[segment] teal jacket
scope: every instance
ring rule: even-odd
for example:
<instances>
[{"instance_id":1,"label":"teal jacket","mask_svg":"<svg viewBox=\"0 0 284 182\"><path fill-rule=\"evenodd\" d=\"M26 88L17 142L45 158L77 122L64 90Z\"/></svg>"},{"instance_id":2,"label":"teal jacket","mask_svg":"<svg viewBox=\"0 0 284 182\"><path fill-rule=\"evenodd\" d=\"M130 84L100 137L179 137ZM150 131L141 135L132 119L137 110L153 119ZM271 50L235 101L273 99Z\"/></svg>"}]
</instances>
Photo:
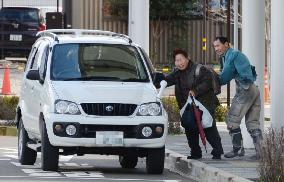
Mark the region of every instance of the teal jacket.
<instances>
[{"instance_id":1,"label":"teal jacket","mask_svg":"<svg viewBox=\"0 0 284 182\"><path fill-rule=\"evenodd\" d=\"M256 79L256 74L254 66L251 65L247 57L241 52L240 51L229 48L224 54L221 59L222 62L223 60L223 68L221 73L220 74L220 80L222 85L224 85L228 83L233 79L235 79L242 87L247 89Z\"/></svg>"}]
</instances>

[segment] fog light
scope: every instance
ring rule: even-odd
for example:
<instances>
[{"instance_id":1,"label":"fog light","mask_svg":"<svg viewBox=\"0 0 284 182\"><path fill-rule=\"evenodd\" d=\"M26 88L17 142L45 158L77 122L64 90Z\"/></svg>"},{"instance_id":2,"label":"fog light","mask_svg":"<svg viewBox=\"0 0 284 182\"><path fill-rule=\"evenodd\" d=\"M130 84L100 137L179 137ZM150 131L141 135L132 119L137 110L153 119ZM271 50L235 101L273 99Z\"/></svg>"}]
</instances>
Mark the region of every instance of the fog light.
<instances>
[{"instance_id":1,"label":"fog light","mask_svg":"<svg viewBox=\"0 0 284 182\"><path fill-rule=\"evenodd\" d=\"M142 128L142 133L144 137L150 137L152 135L152 131L151 127L147 126L146 126Z\"/></svg>"},{"instance_id":2,"label":"fog light","mask_svg":"<svg viewBox=\"0 0 284 182\"><path fill-rule=\"evenodd\" d=\"M163 128L159 126L158 125L155 129L155 131L157 134L161 134L163 132Z\"/></svg>"},{"instance_id":3,"label":"fog light","mask_svg":"<svg viewBox=\"0 0 284 182\"><path fill-rule=\"evenodd\" d=\"M58 133L62 132L63 130L63 126L60 124L56 124L54 127L55 131Z\"/></svg>"},{"instance_id":4,"label":"fog light","mask_svg":"<svg viewBox=\"0 0 284 182\"><path fill-rule=\"evenodd\" d=\"M73 125L68 125L66 128L66 133L70 136L72 136L76 134L76 127Z\"/></svg>"}]
</instances>

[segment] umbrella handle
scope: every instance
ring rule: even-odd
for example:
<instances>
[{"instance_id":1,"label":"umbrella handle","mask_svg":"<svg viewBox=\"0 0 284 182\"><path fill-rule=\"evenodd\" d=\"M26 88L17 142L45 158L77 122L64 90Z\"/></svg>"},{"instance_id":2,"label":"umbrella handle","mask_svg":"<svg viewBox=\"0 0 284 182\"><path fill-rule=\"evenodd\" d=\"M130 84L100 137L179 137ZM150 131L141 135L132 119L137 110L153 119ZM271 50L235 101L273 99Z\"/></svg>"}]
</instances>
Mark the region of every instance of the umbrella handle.
<instances>
[{"instance_id":1,"label":"umbrella handle","mask_svg":"<svg viewBox=\"0 0 284 182\"><path fill-rule=\"evenodd\" d=\"M196 105L192 94L190 92L190 97L192 101L192 104L195 105Z\"/></svg>"}]
</instances>

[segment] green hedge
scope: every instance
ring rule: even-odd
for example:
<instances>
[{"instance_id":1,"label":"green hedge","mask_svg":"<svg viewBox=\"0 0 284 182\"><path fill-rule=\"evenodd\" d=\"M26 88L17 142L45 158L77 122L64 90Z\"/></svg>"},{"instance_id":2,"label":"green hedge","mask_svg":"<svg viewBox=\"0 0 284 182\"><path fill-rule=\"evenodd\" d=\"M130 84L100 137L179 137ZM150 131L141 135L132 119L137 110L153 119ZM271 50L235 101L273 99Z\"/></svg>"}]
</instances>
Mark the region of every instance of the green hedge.
<instances>
[{"instance_id":1,"label":"green hedge","mask_svg":"<svg viewBox=\"0 0 284 182\"><path fill-rule=\"evenodd\" d=\"M224 122L227 114L228 110L226 106L219 105L216 109L215 112L215 118L217 122Z\"/></svg>"},{"instance_id":2,"label":"green hedge","mask_svg":"<svg viewBox=\"0 0 284 182\"><path fill-rule=\"evenodd\" d=\"M16 107L18 103L19 99L17 96L1 96L0 99L0 120L13 120L15 119L16 111Z\"/></svg>"}]
</instances>

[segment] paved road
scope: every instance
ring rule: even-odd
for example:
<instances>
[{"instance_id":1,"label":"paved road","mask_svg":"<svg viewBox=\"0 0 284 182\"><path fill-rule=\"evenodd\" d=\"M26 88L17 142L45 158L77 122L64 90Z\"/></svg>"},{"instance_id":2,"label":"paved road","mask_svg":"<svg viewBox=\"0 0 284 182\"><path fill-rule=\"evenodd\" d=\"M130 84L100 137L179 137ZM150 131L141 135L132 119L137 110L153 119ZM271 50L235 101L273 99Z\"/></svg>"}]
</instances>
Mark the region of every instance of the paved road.
<instances>
[{"instance_id":1,"label":"paved road","mask_svg":"<svg viewBox=\"0 0 284 182\"><path fill-rule=\"evenodd\" d=\"M134 169L122 169L119 164L117 156L91 155L79 156L60 156L60 167L59 172L50 172L42 171L40 167L40 153L38 153L38 157L35 166L21 165L19 164L17 154L17 137L10 137L0 136L0 181L8 181L13 180L18 182L39 181L43 182L44 181L126 181L161 182L171 182L190 181L190 180L176 174L172 173L165 169L164 173L161 175L147 175L145 169L145 160L139 160L137 167Z\"/></svg>"}]
</instances>

